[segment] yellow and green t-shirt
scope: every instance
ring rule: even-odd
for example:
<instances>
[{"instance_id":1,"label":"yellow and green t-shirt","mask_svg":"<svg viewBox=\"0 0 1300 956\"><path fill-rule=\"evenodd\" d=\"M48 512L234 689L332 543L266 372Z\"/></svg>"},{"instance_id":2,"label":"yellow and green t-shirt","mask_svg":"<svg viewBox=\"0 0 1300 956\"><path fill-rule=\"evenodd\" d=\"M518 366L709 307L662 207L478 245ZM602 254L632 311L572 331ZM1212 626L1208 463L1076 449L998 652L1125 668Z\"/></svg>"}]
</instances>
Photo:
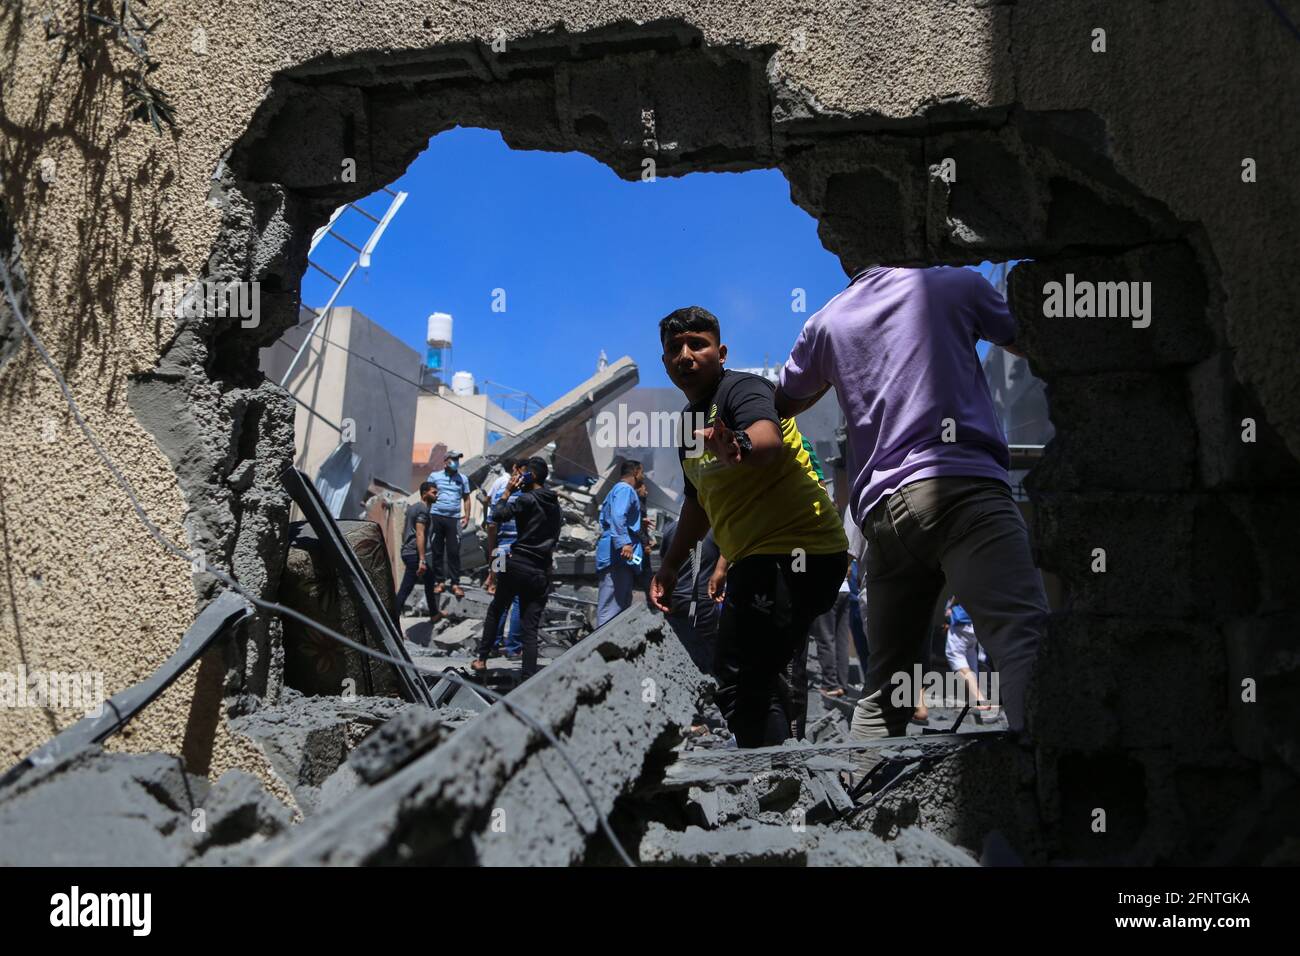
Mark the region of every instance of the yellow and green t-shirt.
<instances>
[{"instance_id":1,"label":"yellow and green t-shirt","mask_svg":"<svg viewBox=\"0 0 1300 956\"><path fill-rule=\"evenodd\" d=\"M819 480L794 418L781 420L776 411L773 385L759 375L725 370L712 397L687 407L683 420L686 428L710 427L718 418L732 430L744 429L763 419L777 423L784 443L781 458L767 466L723 465L710 451L692 458L684 441L679 450L688 497L696 498L708 516L720 551L732 563L754 554L791 554L798 547L808 554L828 554L848 551L848 542L835 507Z\"/></svg>"}]
</instances>

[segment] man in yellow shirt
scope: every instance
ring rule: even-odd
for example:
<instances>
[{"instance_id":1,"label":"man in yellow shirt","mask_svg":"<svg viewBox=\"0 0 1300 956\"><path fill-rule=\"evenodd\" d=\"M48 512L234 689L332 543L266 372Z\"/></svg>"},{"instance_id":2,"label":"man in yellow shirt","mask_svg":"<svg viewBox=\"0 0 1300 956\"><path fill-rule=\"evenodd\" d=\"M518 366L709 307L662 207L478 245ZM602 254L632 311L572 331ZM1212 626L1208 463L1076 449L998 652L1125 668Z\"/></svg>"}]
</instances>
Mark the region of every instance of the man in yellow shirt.
<instances>
[{"instance_id":1,"label":"man in yellow shirt","mask_svg":"<svg viewBox=\"0 0 1300 956\"><path fill-rule=\"evenodd\" d=\"M672 544L651 584L651 602L666 613L680 565L711 526L719 550L729 563L726 598L719 624L715 665L719 706L740 747L775 745L794 735L800 712L785 674L796 653L806 653L810 622L833 605L846 571L848 543L832 502L818 480L794 419L781 419L775 409L774 386L760 376L724 369L727 347L721 344L718 319L700 307L675 310L659 322L664 364L669 376L690 401L683 415L683 438L679 452L685 478L685 501Z\"/></svg>"}]
</instances>

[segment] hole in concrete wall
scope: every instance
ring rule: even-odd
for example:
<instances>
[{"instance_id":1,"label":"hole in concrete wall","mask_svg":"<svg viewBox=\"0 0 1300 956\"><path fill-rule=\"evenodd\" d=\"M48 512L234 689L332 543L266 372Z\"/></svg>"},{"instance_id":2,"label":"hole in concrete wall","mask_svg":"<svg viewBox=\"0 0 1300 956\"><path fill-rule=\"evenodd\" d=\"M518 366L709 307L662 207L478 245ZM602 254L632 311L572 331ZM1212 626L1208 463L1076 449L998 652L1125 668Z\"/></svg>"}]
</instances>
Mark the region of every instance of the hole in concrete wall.
<instances>
[{"instance_id":1,"label":"hole in concrete wall","mask_svg":"<svg viewBox=\"0 0 1300 956\"><path fill-rule=\"evenodd\" d=\"M1059 436L1030 485L1036 500L1039 564L1062 577L1062 619L1085 631L1103 618L1125 640L1139 642L1154 616L1177 628L1197 618L1213 632L1198 647L1222 655L1222 637L1212 631L1228 612L1240 619L1284 595L1288 584L1274 576L1224 597L1230 607L1206 606L1191 570L1209 546L1201 535L1206 507L1243 510L1231 495L1256 486L1258 464L1235 443L1235 416L1251 399L1233 376L1213 256L1197 224L1181 221L1118 175L1105 152L1104 126L1090 114L950 108L939 125L922 116L866 134L856 121L822 115L809 103L795 124L774 120L774 103L799 98L767 80L771 49L706 47L696 31L681 23L657 23L586 34L530 37L513 60L466 46L321 59L283 72L216 176L225 218L213 255L212 273L262 282L262 325L250 331L223 322L184 328L163 361L173 378L142 377L138 390L172 390L155 405L174 409L172 418L141 416L175 462L182 450L208 457L177 472L192 508L208 507L203 524L226 529L214 542L215 559L275 594L287 512L275 478L293 456L292 404L255 375L256 353L298 320L298 285L310 237L334 208L396 179L434 134L459 124L499 129L511 147L586 152L630 180L653 158L660 176L778 166L790 181L792 199L818 219L821 238L850 274L869 262L916 265L1033 258L1015 271L1009 297L1035 370L1048 384ZM1060 744L1061 797L1068 807L1096 807L1099 787L1115 805L1109 846L1128 847L1162 808L1149 805L1139 766L1121 752L1103 759L1076 755L1125 747L1114 727L1072 727ZM1159 320L1144 330L1122 323L1049 321L1043 314L1044 284L1073 274L1099 281L1152 282L1160 303ZM239 494L228 494L230 478L250 466L226 451L240 416L232 408L262 409L255 478ZM1258 510L1243 517L1242 545L1287 567ZM1231 723L1223 698L1210 696L1176 734ZM278 625L263 620L248 635L261 660L270 655ZM1096 858L1071 823L1059 837L1064 852ZM1296 463L1279 449L1268 472L1274 481L1294 476ZM274 678L245 673L243 690L273 695ZM1205 746L1170 737L1162 746L1209 760ZM958 160L957 180L942 181L933 170L946 156ZM1111 564L1104 576L1089 570L1095 547L1105 547ZM357 182L340 181L340 159L356 154ZM1152 687L1119 685L1115 692L1148 699ZM1086 640L1070 652L1087 655Z\"/></svg>"}]
</instances>

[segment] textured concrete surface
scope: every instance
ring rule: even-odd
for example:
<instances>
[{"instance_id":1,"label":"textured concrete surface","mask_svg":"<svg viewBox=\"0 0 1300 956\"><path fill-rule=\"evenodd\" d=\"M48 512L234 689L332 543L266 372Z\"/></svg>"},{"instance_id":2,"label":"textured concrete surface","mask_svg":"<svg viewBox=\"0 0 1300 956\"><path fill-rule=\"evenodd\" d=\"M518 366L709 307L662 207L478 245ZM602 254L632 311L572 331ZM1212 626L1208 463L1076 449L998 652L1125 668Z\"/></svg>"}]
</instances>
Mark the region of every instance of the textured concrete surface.
<instances>
[{"instance_id":1,"label":"textured concrete surface","mask_svg":"<svg viewBox=\"0 0 1300 956\"><path fill-rule=\"evenodd\" d=\"M869 833L849 830L837 831L822 827L802 827L766 825L748 821L712 832L690 827L680 833L653 823L638 848L642 864L685 866L870 866L965 867L978 865L974 858L926 831L915 828L904 829L895 840L888 843Z\"/></svg>"},{"instance_id":2,"label":"textured concrete surface","mask_svg":"<svg viewBox=\"0 0 1300 956\"><path fill-rule=\"evenodd\" d=\"M475 863L481 865L567 865L583 860L589 840L598 839L596 814L567 764L540 734L498 703L427 753L268 846L257 862L274 865L421 863ZM602 812L609 813L618 797L631 789L651 754L677 744L705 681L663 620L643 608L625 613L599 629L510 696L511 703L530 712L556 735L580 769Z\"/></svg>"},{"instance_id":3,"label":"textured concrete surface","mask_svg":"<svg viewBox=\"0 0 1300 956\"><path fill-rule=\"evenodd\" d=\"M1296 549L1282 529L1296 512L1300 417L1293 370L1300 337L1293 287L1296 213L1294 39L1264 5L1188 0L1171 26L1170 5L1153 0L978 2L756 2L611 0L390 9L238 5L216 9L188 0L151 6L167 18L150 45L164 65L152 78L175 99L181 130L161 135L125 119L108 51L84 74L47 41L35 7L0 11L1 254L22 264L24 303L88 416L166 532L269 596L277 589L288 511L277 474L292 456L293 403L255 375L256 352L296 318L306 244L335 204L393 180L434 134L459 123L498 128L515 147L584 150L631 178L652 158L660 175L778 165L848 271L869 260L915 263L1032 256L1036 265L1013 273L1011 297L1036 374L1047 382L1060 442L1033 481L1040 562L1065 582L1063 630L1112 617L1101 658L1083 641L1063 638L1039 698L1049 704L1071 675L1102 670L1125 714L1192 700L1232 729L1189 754L1173 721L1096 735L1045 717L1039 802L1068 854L1092 759L1112 769L1133 826L1190 847L1219 821L1244 759L1261 802L1294 782L1298 732L1282 700L1300 677L1294 634ZM112 689L144 678L174 645L212 582L156 548L80 440L54 385L0 311L0 562L0 667L101 671ZM282 788L261 753L222 719L282 693L278 622L262 618L176 685L110 746L182 754L194 773L242 767ZM1045 320L1038 299L1044 277L1074 270L1102 279L1120 276L1153 283L1157 317L1145 336L1088 320ZM262 285L260 327L154 314L153 284L184 276L256 278ZM0 711L0 744L14 761L79 714L33 709ZM1135 655L1124 640L1154 626L1163 637L1138 682L1114 677ZM1157 658L1176 661L1180 620L1203 622L1188 646L1205 667L1165 669ZM338 182L340 158L358 158L358 182ZM1240 699L1243 679L1268 691L1253 706ZM1240 442L1241 418L1258 421L1259 443ZM943 158L957 160L956 182L936 177ZM1107 549L1106 574L1089 570L1094 548ZM1107 53L1092 52L1092 30L1107 30ZM1098 439L1101 417L1129 432ZM1258 182L1241 182L1246 157L1257 162ZM79 515L80 539L65 533L69 510ZM1142 786L1174 774L1188 783Z\"/></svg>"},{"instance_id":4,"label":"textured concrete surface","mask_svg":"<svg viewBox=\"0 0 1300 956\"><path fill-rule=\"evenodd\" d=\"M186 773L177 758L159 754L111 754L94 745L56 766L32 773L0 794L0 866L172 866L211 861L232 852L251 853L264 839L289 827L292 811L266 791L255 777L241 771L229 771L214 782Z\"/></svg>"}]
</instances>

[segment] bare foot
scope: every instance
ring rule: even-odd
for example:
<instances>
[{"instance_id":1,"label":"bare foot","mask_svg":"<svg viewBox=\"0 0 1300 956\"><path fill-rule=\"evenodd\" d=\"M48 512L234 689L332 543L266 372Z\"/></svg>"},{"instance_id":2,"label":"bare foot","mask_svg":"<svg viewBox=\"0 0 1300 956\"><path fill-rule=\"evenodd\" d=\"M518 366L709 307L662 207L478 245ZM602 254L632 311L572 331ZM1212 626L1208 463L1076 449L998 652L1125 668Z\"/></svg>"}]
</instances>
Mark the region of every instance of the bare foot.
<instances>
[{"instance_id":1,"label":"bare foot","mask_svg":"<svg viewBox=\"0 0 1300 956\"><path fill-rule=\"evenodd\" d=\"M451 589L452 595L457 598L463 598L465 594L464 590L458 585L453 585Z\"/></svg>"}]
</instances>

